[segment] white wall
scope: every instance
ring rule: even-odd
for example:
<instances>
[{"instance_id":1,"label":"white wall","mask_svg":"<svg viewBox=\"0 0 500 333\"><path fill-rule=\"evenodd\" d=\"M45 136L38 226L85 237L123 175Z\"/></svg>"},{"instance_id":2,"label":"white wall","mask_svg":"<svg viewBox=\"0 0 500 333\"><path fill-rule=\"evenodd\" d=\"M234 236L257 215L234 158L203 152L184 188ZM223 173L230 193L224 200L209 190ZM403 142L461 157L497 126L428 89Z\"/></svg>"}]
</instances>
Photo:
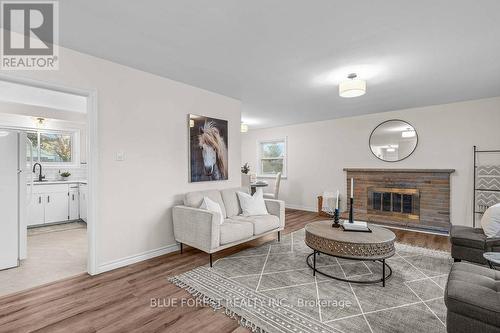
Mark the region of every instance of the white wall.
<instances>
[{"instance_id":1,"label":"white wall","mask_svg":"<svg viewBox=\"0 0 500 333\"><path fill-rule=\"evenodd\" d=\"M483 149L500 149L500 98L471 101L381 113L363 116L250 131L242 136L242 163L249 162L254 172L257 168L257 141L288 137L288 178L282 181L280 196L285 200L288 207L316 211L316 197L327 190L333 191L339 188L345 199L346 184L344 167L390 168L444 168L457 169L451 177L451 220L453 224L464 225L472 225L472 211L473 144ZM390 119L401 119L407 121L416 128L419 138L417 149L410 157L400 162L390 163L378 160L370 151L368 144L370 132L381 122Z\"/></svg>"},{"instance_id":2,"label":"white wall","mask_svg":"<svg viewBox=\"0 0 500 333\"><path fill-rule=\"evenodd\" d=\"M240 186L240 102L214 93L70 50L60 48L60 70L54 71L1 72L5 74L27 77L60 85L83 89L96 89L98 94L99 147L90 147L99 151L99 206L97 226L97 255L98 272L154 254L158 254L175 248L172 226L171 207L181 201L182 194L189 191ZM188 139L187 116L190 112L229 120L229 181L188 184ZM115 161L115 153L121 150L125 152L126 159L122 162Z\"/></svg>"}]
</instances>

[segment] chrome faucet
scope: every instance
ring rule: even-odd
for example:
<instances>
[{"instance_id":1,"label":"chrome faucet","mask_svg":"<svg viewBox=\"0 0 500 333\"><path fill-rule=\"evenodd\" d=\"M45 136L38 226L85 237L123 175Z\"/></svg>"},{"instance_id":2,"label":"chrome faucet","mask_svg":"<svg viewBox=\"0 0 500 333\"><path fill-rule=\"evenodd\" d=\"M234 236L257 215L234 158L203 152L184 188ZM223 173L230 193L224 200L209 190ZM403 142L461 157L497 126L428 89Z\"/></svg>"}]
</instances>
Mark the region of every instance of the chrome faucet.
<instances>
[{"instance_id":1,"label":"chrome faucet","mask_svg":"<svg viewBox=\"0 0 500 333\"><path fill-rule=\"evenodd\" d=\"M38 162L33 165L33 173L36 173L36 167L38 164L39 168L39 172L38 181L41 182L42 182L45 177L46 176L42 176L42 165Z\"/></svg>"}]
</instances>

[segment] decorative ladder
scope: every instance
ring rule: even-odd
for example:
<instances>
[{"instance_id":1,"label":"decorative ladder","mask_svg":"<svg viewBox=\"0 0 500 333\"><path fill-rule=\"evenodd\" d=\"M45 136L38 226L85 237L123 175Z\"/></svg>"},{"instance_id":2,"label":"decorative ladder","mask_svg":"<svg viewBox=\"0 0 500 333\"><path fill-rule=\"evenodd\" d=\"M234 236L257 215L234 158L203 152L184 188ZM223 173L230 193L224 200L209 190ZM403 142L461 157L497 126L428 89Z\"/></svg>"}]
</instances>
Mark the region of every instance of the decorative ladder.
<instances>
[{"instance_id":1,"label":"decorative ladder","mask_svg":"<svg viewBox=\"0 0 500 333\"><path fill-rule=\"evenodd\" d=\"M478 158L480 154L500 154L500 150L478 150L476 145L473 148L473 164L474 168L473 185L473 226L476 227L476 219L477 215L482 215L491 206L500 202L500 160L498 165L490 164L492 163L482 165L478 164Z\"/></svg>"}]
</instances>

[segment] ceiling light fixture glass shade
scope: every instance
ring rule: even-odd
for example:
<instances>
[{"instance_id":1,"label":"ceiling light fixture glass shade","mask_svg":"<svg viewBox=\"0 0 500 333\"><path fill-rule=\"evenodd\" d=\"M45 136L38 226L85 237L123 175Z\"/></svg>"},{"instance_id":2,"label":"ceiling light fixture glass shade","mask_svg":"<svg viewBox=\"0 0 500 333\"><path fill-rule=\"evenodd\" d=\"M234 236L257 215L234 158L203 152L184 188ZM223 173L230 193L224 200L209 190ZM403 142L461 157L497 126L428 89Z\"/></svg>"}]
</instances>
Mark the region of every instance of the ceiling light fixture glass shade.
<instances>
[{"instance_id":1,"label":"ceiling light fixture glass shade","mask_svg":"<svg viewBox=\"0 0 500 333\"><path fill-rule=\"evenodd\" d=\"M341 97L348 98L356 97L364 95L366 92L366 81L357 78L357 74L353 73L347 76L347 80L340 82L339 87L339 94Z\"/></svg>"},{"instance_id":2,"label":"ceiling light fixture glass shade","mask_svg":"<svg viewBox=\"0 0 500 333\"><path fill-rule=\"evenodd\" d=\"M248 125L244 123L241 123L241 133L245 133L248 132Z\"/></svg>"}]
</instances>

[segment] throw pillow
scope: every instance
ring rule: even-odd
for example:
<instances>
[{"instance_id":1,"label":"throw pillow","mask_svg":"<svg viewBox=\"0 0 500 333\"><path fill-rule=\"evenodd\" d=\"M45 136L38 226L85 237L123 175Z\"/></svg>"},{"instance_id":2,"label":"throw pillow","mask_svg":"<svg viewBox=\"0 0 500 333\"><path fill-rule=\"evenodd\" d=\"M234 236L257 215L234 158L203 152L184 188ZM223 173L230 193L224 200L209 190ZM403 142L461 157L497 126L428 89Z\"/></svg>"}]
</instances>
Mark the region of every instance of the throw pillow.
<instances>
[{"instance_id":1,"label":"throw pillow","mask_svg":"<svg viewBox=\"0 0 500 333\"><path fill-rule=\"evenodd\" d=\"M263 193L261 189L258 189L253 196L243 192L237 191L238 196L242 210L242 215L245 216L264 215L268 215L268 213L263 196Z\"/></svg>"},{"instance_id":2,"label":"throw pillow","mask_svg":"<svg viewBox=\"0 0 500 333\"><path fill-rule=\"evenodd\" d=\"M213 212L218 213L219 217L219 224L221 224L224 222L224 218L222 215L222 211L220 205L216 202L207 197L204 197L201 205L200 208L203 209Z\"/></svg>"},{"instance_id":3,"label":"throw pillow","mask_svg":"<svg viewBox=\"0 0 500 333\"><path fill-rule=\"evenodd\" d=\"M485 234L489 238L496 237L500 237L500 202L488 208L483 215L481 219L481 225Z\"/></svg>"}]
</instances>

